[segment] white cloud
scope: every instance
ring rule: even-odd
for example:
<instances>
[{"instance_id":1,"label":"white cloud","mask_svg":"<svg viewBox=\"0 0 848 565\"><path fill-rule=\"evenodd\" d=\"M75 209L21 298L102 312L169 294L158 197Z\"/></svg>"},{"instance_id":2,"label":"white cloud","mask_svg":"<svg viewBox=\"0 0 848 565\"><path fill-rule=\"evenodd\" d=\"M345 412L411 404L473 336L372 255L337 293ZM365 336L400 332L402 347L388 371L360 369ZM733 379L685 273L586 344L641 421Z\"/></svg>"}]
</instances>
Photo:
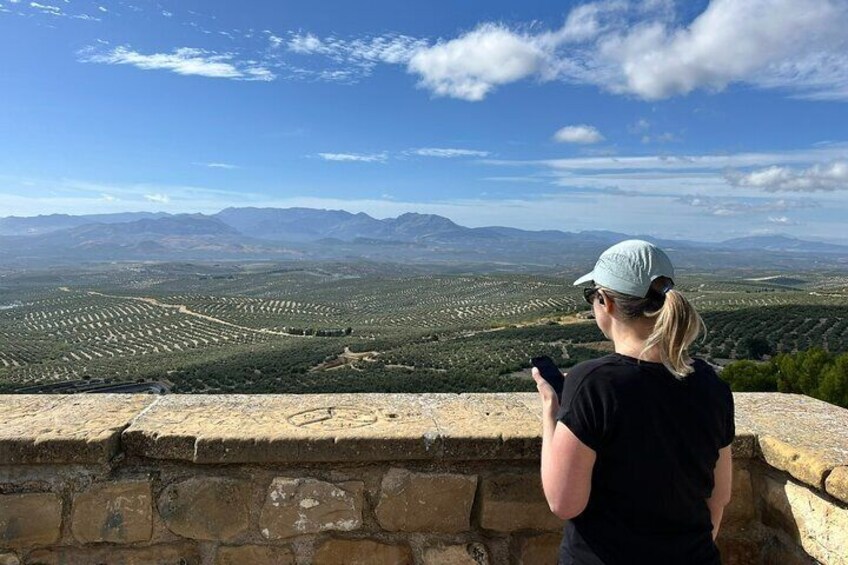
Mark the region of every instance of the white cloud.
<instances>
[{"instance_id":1,"label":"white cloud","mask_svg":"<svg viewBox=\"0 0 848 565\"><path fill-rule=\"evenodd\" d=\"M408 70L421 76L419 85L428 89L438 96L447 96L472 101L480 101L496 86L513 82L539 73L542 69L546 55L541 46L535 43L532 37L517 33L499 24L484 24L455 39L418 50L409 60Z\"/></svg>"},{"instance_id":2,"label":"white cloud","mask_svg":"<svg viewBox=\"0 0 848 565\"><path fill-rule=\"evenodd\" d=\"M605 0L574 7L561 28L533 33L514 30L502 24L485 23L458 37L418 49L409 61L408 70L420 76L420 85L439 95L479 102L498 86L530 78L542 81L557 79L571 83L592 84L614 93L635 95L646 100L661 99L699 89L719 90L736 81L766 88L788 89L798 96L819 99L848 100L848 8L848 3L840 0L713 0L692 20L686 23L675 11L673 2L661 0L644 2Z\"/></svg>"},{"instance_id":3,"label":"white cloud","mask_svg":"<svg viewBox=\"0 0 848 565\"><path fill-rule=\"evenodd\" d=\"M803 192L848 190L848 161L834 161L827 164L817 164L805 169L795 169L783 166L773 166L747 173L743 173L732 171L726 174L727 181L735 186L757 188L770 192L787 191Z\"/></svg>"},{"instance_id":4,"label":"white cloud","mask_svg":"<svg viewBox=\"0 0 848 565\"><path fill-rule=\"evenodd\" d=\"M335 153L319 153L318 156L327 161L348 162L384 162L387 158L386 153L374 154Z\"/></svg>"},{"instance_id":5,"label":"white cloud","mask_svg":"<svg viewBox=\"0 0 848 565\"><path fill-rule=\"evenodd\" d=\"M172 53L156 53L147 55L132 50L125 46L121 46L101 54L92 49L88 49L80 53L80 61L90 63L117 64L128 64L144 70L166 70L183 75L194 75L215 78L267 81L274 80L275 76L270 70L253 61L236 61L231 53L222 54L195 48L178 48Z\"/></svg>"},{"instance_id":6,"label":"white cloud","mask_svg":"<svg viewBox=\"0 0 848 565\"><path fill-rule=\"evenodd\" d=\"M587 144L597 143L604 140L603 136L595 127L587 125L573 125L571 126L566 126L558 130L554 135L554 140L560 142L568 143Z\"/></svg>"},{"instance_id":7,"label":"white cloud","mask_svg":"<svg viewBox=\"0 0 848 565\"><path fill-rule=\"evenodd\" d=\"M614 91L632 93L646 99L659 99L690 92L698 88L721 89L731 82L742 81L756 84L759 75L776 78L773 66L793 64L800 56L846 48L845 27L848 22L848 13L844 4L826 0L712 0L705 10L685 28L664 20L646 20L600 38L593 55L595 65L611 67L616 76L612 81L601 80L602 84Z\"/></svg>"},{"instance_id":8,"label":"white cloud","mask_svg":"<svg viewBox=\"0 0 848 565\"><path fill-rule=\"evenodd\" d=\"M420 148L412 151L413 154L421 156L446 158L461 157L484 157L490 154L486 151L465 149L449 148Z\"/></svg>"},{"instance_id":9,"label":"white cloud","mask_svg":"<svg viewBox=\"0 0 848 565\"><path fill-rule=\"evenodd\" d=\"M160 193L156 193L152 194L145 194L144 197L147 201L157 203L166 204L170 202L170 199L168 195Z\"/></svg>"}]
</instances>

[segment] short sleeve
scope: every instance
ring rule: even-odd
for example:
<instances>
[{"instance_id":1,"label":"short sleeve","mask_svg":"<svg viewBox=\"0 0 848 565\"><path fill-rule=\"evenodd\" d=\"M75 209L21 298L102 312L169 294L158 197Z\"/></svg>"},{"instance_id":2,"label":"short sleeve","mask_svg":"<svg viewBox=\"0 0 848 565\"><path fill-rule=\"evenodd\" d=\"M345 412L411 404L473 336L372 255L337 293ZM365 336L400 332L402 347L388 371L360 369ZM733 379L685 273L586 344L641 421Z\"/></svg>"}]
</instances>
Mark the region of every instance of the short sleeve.
<instances>
[{"instance_id":1,"label":"short sleeve","mask_svg":"<svg viewBox=\"0 0 848 565\"><path fill-rule=\"evenodd\" d=\"M579 440L593 450L598 451L603 445L608 432L612 402L611 393L605 380L599 378L591 371L582 371L578 365L565 377L560 408L556 416L557 420L566 425Z\"/></svg>"},{"instance_id":2,"label":"short sleeve","mask_svg":"<svg viewBox=\"0 0 848 565\"><path fill-rule=\"evenodd\" d=\"M722 440L721 441L721 447L725 447L732 444L736 434L735 429L735 408L733 395L729 386L726 386L725 405L725 414Z\"/></svg>"}]
</instances>

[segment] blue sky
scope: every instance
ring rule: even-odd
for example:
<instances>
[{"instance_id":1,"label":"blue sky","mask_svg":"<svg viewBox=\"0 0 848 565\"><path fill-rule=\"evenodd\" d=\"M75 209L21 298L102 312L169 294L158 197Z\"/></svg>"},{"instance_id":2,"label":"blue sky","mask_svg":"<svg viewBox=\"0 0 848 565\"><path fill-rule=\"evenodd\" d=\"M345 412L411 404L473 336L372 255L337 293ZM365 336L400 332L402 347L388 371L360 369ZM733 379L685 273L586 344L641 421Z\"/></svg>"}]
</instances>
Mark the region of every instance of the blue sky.
<instances>
[{"instance_id":1,"label":"blue sky","mask_svg":"<svg viewBox=\"0 0 848 565\"><path fill-rule=\"evenodd\" d=\"M302 206L363 211L382 218L410 211L442 214L466 226L507 225L528 229L603 230L705 240L775 232L848 244L848 4L840 0L768 0L544 2L300 2L0 0L0 216L131 211L214 212L229 206Z\"/></svg>"}]
</instances>

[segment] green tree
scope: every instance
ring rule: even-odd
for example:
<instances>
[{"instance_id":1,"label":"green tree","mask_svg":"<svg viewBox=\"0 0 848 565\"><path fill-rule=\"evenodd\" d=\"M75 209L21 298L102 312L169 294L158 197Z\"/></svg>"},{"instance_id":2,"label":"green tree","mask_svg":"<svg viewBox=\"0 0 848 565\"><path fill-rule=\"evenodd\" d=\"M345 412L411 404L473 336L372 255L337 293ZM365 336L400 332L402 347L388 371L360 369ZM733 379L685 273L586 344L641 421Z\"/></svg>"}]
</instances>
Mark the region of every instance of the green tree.
<instances>
[{"instance_id":1,"label":"green tree","mask_svg":"<svg viewBox=\"0 0 848 565\"><path fill-rule=\"evenodd\" d=\"M793 354L780 354L774 360L774 364L777 370L778 391L782 392L806 394L815 397L819 397L819 383L825 370L833 361L833 355L820 348L811 348L811 349Z\"/></svg>"},{"instance_id":2,"label":"green tree","mask_svg":"<svg viewBox=\"0 0 848 565\"><path fill-rule=\"evenodd\" d=\"M844 353L836 358L833 364L826 369L822 377L819 391L821 399L843 407L848 408L848 353Z\"/></svg>"},{"instance_id":3,"label":"green tree","mask_svg":"<svg viewBox=\"0 0 848 565\"><path fill-rule=\"evenodd\" d=\"M770 343L762 337L758 336L751 336L744 339L742 343L742 351L747 352L748 357L752 359L760 360L766 355L772 355L774 352Z\"/></svg>"},{"instance_id":4,"label":"green tree","mask_svg":"<svg viewBox=\"0 0 848 565\"><path fill-rule=\"evenodd\" d=\"M758 363L748 360L742 360L728 365L721 373L721 377L728 383L733 391L738 392L773 392L777 391L777 378L773 371L770 363Z\"/></svg>"}]
</instances>

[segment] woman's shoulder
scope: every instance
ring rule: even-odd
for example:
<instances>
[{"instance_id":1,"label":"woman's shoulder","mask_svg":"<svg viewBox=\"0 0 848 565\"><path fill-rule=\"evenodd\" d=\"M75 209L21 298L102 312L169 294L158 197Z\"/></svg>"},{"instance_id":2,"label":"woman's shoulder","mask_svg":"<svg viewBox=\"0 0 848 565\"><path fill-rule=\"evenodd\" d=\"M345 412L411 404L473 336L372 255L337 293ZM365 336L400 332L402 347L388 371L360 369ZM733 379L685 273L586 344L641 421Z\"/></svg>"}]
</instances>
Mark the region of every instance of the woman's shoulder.
<instances>
[{"instance_id":1,"label":"woman's shoulder","mask_svg":"<svg viewBox=\"0 0 848 565\"><path fill-rule=\"evenodd\" d=\"M612 353L600 357L580 362L566 370L567 378L578 380L582 380L591 375L595 378L615 378L616 376L626 374L629 370L627 363L623 363L619 355Z\"/></svg>"},{"instance_id":2,"label":"woman's shoulder","mask_svg":"<svg viewBox=\"0 0 848 565\"><path fill-rule=\"evenodd\" d=\"M729 385L719 377L715 367L704 359L697 357L692 358L693 375L699 376L701 380L711 385L722 389L726 388L729 392Z\"/></svg>"}]
</instances>

